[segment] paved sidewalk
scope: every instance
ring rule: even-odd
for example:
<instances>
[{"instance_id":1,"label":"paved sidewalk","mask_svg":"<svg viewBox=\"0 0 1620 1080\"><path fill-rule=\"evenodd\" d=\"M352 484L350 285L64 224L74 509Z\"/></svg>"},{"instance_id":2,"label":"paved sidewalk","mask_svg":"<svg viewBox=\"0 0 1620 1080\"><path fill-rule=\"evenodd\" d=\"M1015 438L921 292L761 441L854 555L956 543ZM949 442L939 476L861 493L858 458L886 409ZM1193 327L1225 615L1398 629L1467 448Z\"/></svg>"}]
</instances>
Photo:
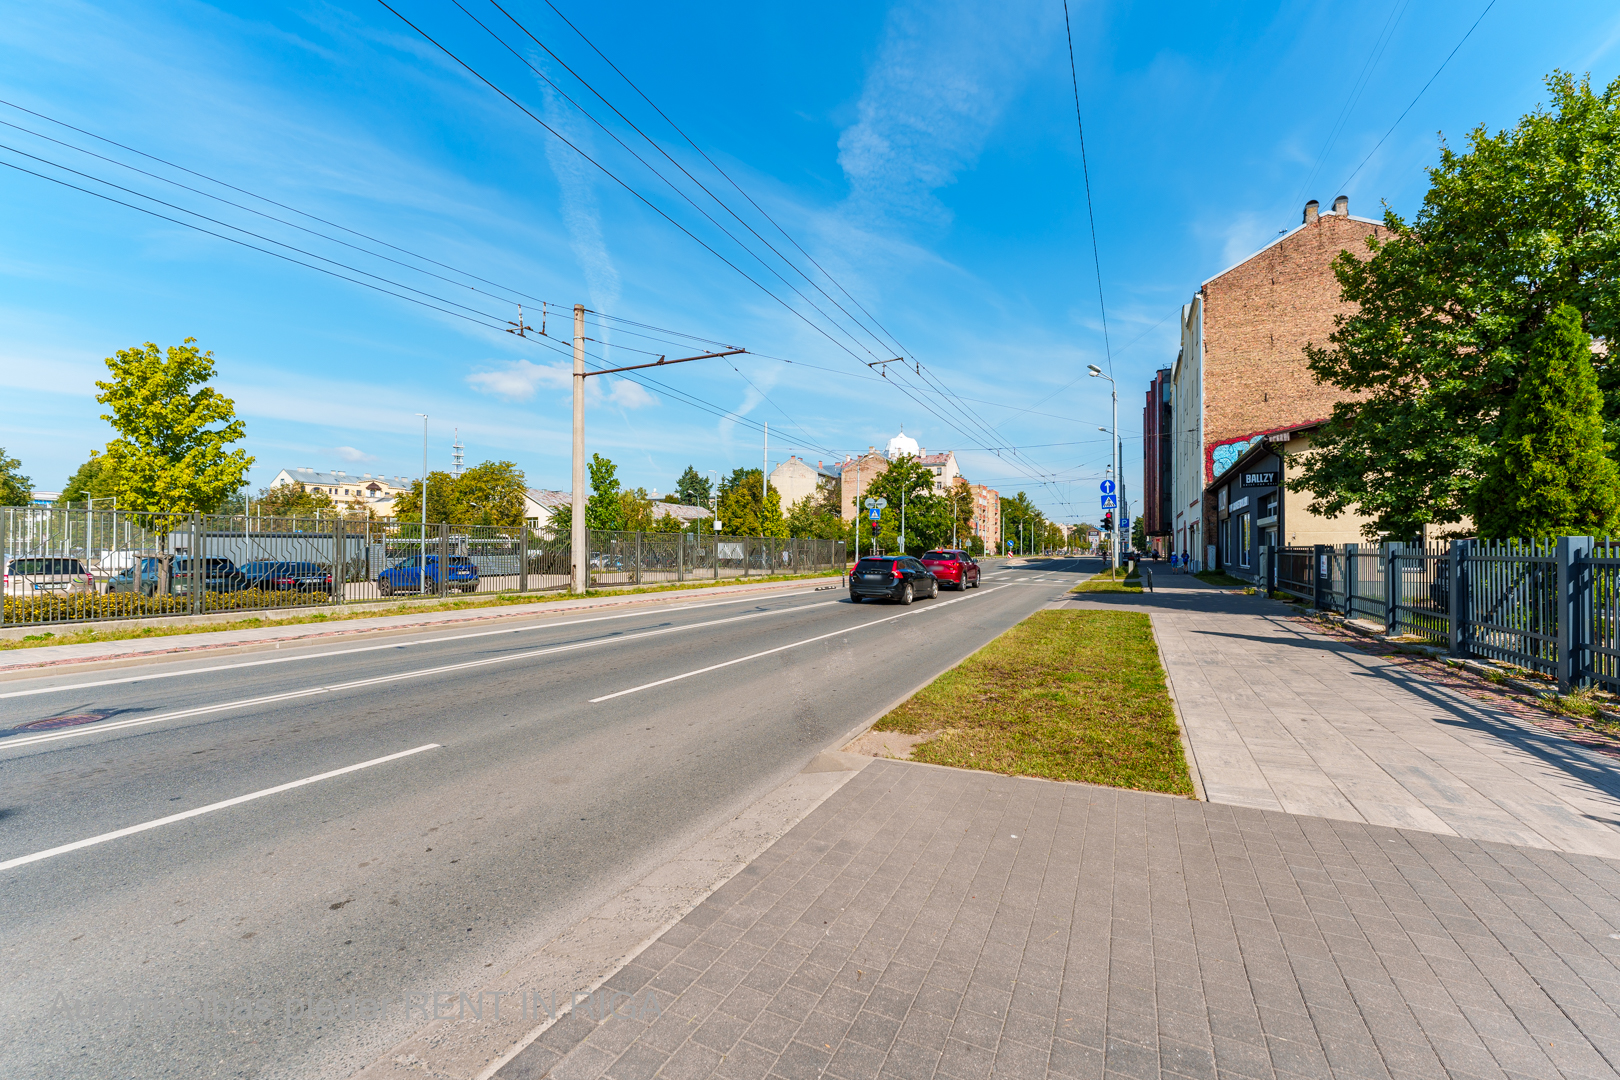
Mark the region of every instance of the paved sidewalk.
<instances>
[{"instance_id":1,"label":"paved sidewalk","mask_svg":"<svg viewBox=\"0 0 1620 1080\"><path fill-rule=\"evenodd\" d=\"M200 632L0 651L0 674L28 669L217 649L224 647L261 645L392 630L433 629L451 625L576 612L585 610L665 603L694 603L756 593L770 593L828 587L839 587L830 577L673 590L668 592L630 593L566 600L449 610L409 612L393 616L337 618L316 622L225 631ZM306 608L283 611L244 611L240 618L290 616L315 613ZM86 629L96 624L66 624L66 630Z\"/></svg>"},{"instance_id":2,"label":"paved sidewalk","mask_svg":"<svg viewBox=\"0 0 1620 1080\"><path fill-rule=\"evenodd\" d=\"M623 1015L596 1022L580 1012L559 1021L495 1074L502 1079L798 1078L1093 1077L1613 1077L1620 1062L1620 865L1597 857L1102 788L876 760L608 982L613 990L656 993L664 1011L649 1023Z\"/></svg>"},{"instance_id":3,"label":"paved sidewalk","mask_svg":"<svg viewBox=\"0 0 1620 1080\"><path fill-rule=\"evenodd\" d=\"M1219 591L1188 575L1155 575L1155 592L1066 605L1149 609L1171 687L1207 797L1213 802L1434 832L1570 852L1620 857L1620 763L1529 724L1512 713L1423 680L1408 670L1335 639L1303 629L1283 603Z\"/></svg>"}]
</instances>

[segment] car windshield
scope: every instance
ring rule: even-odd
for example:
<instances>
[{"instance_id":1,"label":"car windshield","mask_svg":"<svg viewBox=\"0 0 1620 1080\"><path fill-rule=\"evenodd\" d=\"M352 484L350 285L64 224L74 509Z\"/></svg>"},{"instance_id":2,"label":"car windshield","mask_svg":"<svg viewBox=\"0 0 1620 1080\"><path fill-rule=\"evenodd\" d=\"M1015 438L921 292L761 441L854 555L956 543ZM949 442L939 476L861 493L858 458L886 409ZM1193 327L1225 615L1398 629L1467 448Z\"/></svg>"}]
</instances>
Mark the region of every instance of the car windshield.
<instances>
[{"instance_id":1,"label":"car windshield","mask_svg":"<svg viewBox=\"0 0 1620 1080\"><path fill-rule=\"evenodd\" d=\"M10 565L10 573L17 575L56 575L85 574L80 560L63 558L26 558L13 560Z\"/></svg>"}]
</instances>

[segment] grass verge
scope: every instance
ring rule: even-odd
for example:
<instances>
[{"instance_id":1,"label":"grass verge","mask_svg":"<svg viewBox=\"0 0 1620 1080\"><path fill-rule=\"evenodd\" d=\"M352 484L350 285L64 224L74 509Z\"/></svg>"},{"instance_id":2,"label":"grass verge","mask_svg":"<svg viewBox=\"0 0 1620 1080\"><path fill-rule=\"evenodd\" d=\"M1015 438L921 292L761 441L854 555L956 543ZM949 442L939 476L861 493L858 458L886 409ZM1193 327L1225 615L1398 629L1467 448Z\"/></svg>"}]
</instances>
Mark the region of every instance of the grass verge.
<instances>
[{"instance_id":1,"label":"grass verge","mask_svg":"<svg viewBox=\"0 0 1620 1080\"><path fill-rule=\"evenodd\" d=\"M1127 567L1122 567L1117 570L1106 570L1076 585L1070 592L1077 593L1105 592L1116 593L1141 593L1143 588L1139 574L1139 564L1133 562Z\"/></svg>"},{"instance_id":2,"label":"grass verge","mask_svg":"<svg viewBox=\"0 0 1620 1080\"><path fill-rule=\"evenodd\" d=\"M1014 627L874 724L874 730L933 735L912 751L911 760L1004 773L1193 796L1193 788L1147 614L1134 612L1043 610Z\"/></svg>"},{"instance_id":3,"label":"grass verge","mask_svg":"<svg viewBox=\"0 0 1620 1080\"><path fill-rule=\"evenodd\" d=\"M544 593L499 593L475 599L460 598L434 603L388 604L353 602L340 609L323 608L296 615L281 617L271 613L228 621L175 625L154 625L115 630L97 629L95 624L65 624L72 629L45 631L19 639L0 639L0 651L5 651L58 645L153 638L233 630L357 620L426 612L454 611L556 602L579 598L565 591ZM722 579L717 581L587 591L585 597L598 597L699 590L732 585L829 578L831 573Z\"/></svg>"},{"instance_id":4,"label":"grass verge","mask_svg":"<svg viewBox=\"0 0 1620 1080\"><path fill-rule=\"evenodd\" d=\"M1234 577L1222 571L1208 570L1196 573L1193 576L1209 584L1221 587L1244 588L1253 588L1252 583Z\"/></svg>"}]
</instances>

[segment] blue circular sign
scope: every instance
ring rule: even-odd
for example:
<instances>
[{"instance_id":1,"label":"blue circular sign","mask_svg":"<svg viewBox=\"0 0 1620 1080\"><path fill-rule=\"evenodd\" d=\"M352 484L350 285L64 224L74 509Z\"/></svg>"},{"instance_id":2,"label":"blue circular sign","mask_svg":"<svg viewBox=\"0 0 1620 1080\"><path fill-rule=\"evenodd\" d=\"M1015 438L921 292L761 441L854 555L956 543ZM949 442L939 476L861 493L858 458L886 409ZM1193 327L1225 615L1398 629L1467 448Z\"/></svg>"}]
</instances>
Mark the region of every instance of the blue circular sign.
<instances>
[{"instance_id":1,"label":"blue circular sign","mask_svg":"<svg viewBox=\"0 0 1620 1080\"><path fill-rule=\"evenodd\" d=\"M1110 495L1114 494L1116 489L1115 482L1110 479L1106 479L1100 482L1100 492L1105 495Z\"/></svg>"}]
</instances>

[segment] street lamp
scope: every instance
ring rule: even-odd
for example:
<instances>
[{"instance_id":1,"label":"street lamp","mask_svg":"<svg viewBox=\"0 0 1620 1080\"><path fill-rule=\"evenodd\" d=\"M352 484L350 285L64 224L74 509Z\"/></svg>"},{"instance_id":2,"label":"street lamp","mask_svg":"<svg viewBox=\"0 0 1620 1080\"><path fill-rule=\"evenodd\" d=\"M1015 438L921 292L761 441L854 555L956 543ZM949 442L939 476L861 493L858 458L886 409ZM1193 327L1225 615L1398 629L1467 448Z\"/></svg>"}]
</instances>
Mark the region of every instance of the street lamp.
<instances>
[{"instance_id":1,"label":"street lamp","mask_svg":"<svg viewBox=\"0 0 1620 1080\"><path fill-rule=\"evenodd\" d=\"M1090 377L1098 377L1108 380L1111 385L1112 415L1111 448L1114 474L1116 478L1120 477L1120 450L1117 432L1118 416L1117 385L1111 376L1107 375L1097 365L1087 365ZM1111 570L1117 570L1119 555L1118 515L1116 513L1110 556Z\"/></svg>"}]
</instances>

